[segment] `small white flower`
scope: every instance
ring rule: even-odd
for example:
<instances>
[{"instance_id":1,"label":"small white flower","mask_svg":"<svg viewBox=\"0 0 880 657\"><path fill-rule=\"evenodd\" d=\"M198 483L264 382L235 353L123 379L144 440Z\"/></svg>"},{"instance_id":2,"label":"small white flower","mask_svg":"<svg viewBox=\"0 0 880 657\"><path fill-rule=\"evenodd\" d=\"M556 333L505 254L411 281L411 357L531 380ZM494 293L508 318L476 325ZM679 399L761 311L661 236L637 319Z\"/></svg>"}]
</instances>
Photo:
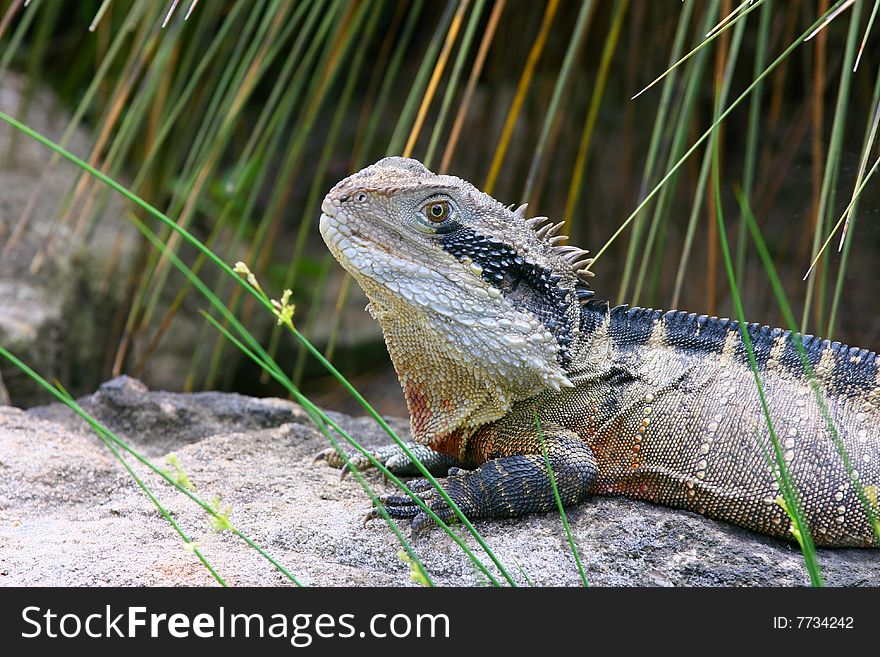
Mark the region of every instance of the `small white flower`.
<instances>
[{"instance_id":1,"label":"small white flower","mask_svg":"<svg viewBox=\"0 0 880 657\"><path fill-rule=\"evenodd\" d=\"M292 320L295 309L295 304L290 303L290 298L292 295L292 291L286 288L280 301L272 299L271 302L275 309L274 313L278 319L278 325L280 326L286 324L292 325Z\"/></svg>"}]
</instances>

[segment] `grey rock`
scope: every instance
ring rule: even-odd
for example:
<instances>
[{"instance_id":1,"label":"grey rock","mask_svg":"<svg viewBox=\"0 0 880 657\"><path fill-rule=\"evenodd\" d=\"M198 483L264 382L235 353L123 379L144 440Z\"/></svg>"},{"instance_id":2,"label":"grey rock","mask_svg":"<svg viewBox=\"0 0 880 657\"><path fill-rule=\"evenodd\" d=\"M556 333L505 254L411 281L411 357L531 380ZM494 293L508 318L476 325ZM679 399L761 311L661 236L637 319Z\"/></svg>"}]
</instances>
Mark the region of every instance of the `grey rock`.
<instances>
[{"instance_id":1,"label":"grey rock","mask_svg":"<svg viewBox=\"0 0 880 657\"><path fill-rule=\"evenodd\" d=\"M310 424L303 409L288 401L217 393L177 394L150 391L135 379L119 377L80 401L83 407L159 466L169 468L164 456L173 451L200 496L207 501L219 495L221 507L231 506L230 520L303 582L315 585L412 585L409 566L400 557L401 546L383 521L362 522L370 501L352 476L340 481L338 473L312 459L326 444L326 438ZM0 407L0 585L208 585L214 580L99 439L66 407L52 405L28 410ZM793 586L810 584L798 547L690 513L623 498L597 497L569 509L568 516L590 585L620 586ZM547 514L511 520L477 521L476 527L513 578L521 584L578 585L580 580L559 516ZM289 581L235 535L214 532L204 511L128 456L127 460L230 585L280 585ZM405 526L401 528L437 585L485 586L487 579L447 535L435 527L413 538ZM826 584L837 586L880 585L880 551L824 548L818 554ZM331 413L331 417L365 445L377 446L389 440L372 420ZM457 526L455 531L485 564L491 563L468 532ZM378 493L391 490L377 473L365 473L366 480ZM406 421L392 418L394 429L405 435Z\"/></svg>"},{"instance_id":2,"label":"grey rock","mask_svg":"<svg viewBox=\"0 0 880 657\"><path fill-rule=\"evenodd\" d=\"M2 374L0 374L0 406L7 405L11 405L11 399L9 395L8 391L3 383Z\"/></svg>"},{"instance_id":3,"label":"grey rock","mask_svg":"<svg viewBox=\"0 0 880 657\"><path fill-rule=\"evenodd\" d=\"M0 245L0 344L48 378L63 380L74 393L92 390L100 383L103 364L108 361L107 347L131 271L136 265L137 230L123 217L123 204L119 195L109 194L103 185L92 186L68 212L64 204L81 171L65 160L52 164L52 151L0 122ZM59 141L71 117L48 90L39 87L29 102L26 78L7 71L0 81L0 106L42 134ZM28 377L0 357L0 367L13 403L25 407L48 399L46 393ZM73 131L66 147L78 155L88 157L92 139L82 128ZM97 212L83 214L86 205Z\"/></svg>"}]
</instances>

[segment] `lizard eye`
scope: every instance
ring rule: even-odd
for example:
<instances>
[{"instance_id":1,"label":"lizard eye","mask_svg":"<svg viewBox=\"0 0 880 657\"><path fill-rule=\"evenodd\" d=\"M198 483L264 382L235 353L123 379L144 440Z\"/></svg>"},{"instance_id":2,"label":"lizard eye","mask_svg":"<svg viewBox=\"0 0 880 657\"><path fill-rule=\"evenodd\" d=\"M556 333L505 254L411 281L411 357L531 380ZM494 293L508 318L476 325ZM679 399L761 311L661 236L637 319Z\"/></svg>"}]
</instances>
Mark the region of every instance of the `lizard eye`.
<instances>
[{"instance_id":1,"label":"lizard eye","mask_svg":"<svg viewBox=\"0 0 880 657\"><path fill-rule=\"evenodd\" d=\"M418 221L416 225L417 229L430 234L446 233L456 228L457 224L456 220L457 210L455 203L449 199L433 197L426 200L420 206L416 217Z\"/></svg>"},{"instance_id":2,"label":"lizard eye","mask_svg":"<svg viewBox=\"0 0 880 657\"><path fill-rule=\"evenodd\" d=\"M434 201L427 204L423 210L426 217L431 223L441 223L449 217L450 213L449 203L445 201Z\"/></svg>"}]
</instances>

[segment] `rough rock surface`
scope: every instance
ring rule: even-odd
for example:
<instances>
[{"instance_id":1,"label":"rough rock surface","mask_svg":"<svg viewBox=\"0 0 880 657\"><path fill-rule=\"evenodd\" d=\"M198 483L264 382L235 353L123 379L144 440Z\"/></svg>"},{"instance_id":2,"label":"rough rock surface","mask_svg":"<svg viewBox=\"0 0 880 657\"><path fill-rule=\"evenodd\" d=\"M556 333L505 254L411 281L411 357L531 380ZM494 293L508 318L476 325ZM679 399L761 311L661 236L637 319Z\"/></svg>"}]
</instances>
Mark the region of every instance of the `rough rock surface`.
<instances>
[{"instance_id":1,"label":"rough rock surface","mask_svg":"<svg viewBox=\"0 0 880 657\"><path fill-rule=\"evenodd\" d=\"M0 344L45 375L63 380L73 392L93 390L100 382L100 371L108 356L105 350L130 272L135 267L136 229L123 217L123 203L118 195L103 196L107 188L96 185L97 195L84 194L67 214L63 206L81 170L64 160L53 164L51 150L0 122L0 329ZM0 107L50 139L60 140L71 117L48 90L40 88L30 98L25 78L7 71L0 82ZM12 402L25 407L48 398L43 390L0 357L0 364ZM76 154L87 158L93 138L82 128L72 131L67 147ZM97 219L84 220L81 210L86 205L97 211Z\"/></svg>"},{"instance_id":2,"label":"rough rock surface","mask_svg":"<svg viewBox=\"0 0 880 657\"><path fill-rule=\"evenodd\" d=\"M276 399L256 399L221 393L178 394L150 392L137 380L119 377L81 401L83 407L161 467L168 467L163 456L173 451L203 500L221 496L221 507L231 506L231 521L291 571L301 582L316 585L410 585L410 567L398 556L401 547L383 522L361 523L369 501L352 476L340 481L335 471L311 460L327 443L296 404ZM209 585L213 579L98 438L67 407L52 405L26 410L0 407L0 585ZM797 547L693 514L626 499L596 497L569 510L569 519L591 585L805 585L809 582ZM522 584L525 574L537 585L578 585L580 580L558 515L547 514L506 521L478 522L476 526L507 570ZM227 582L234 585L286 584L287 579L230 532L214 533L205 514L195 504L137 466L148 485ZM414 539L414 547L437 585L484 585L487 580L444 533L434 528ZM880 551L841 549L818 551L828 585L880 585ZM370 419L333 415L334 419L368 446L388 441ZM386 490L381 477L371 473L366 479L376 490ZM470 535L456 528L467 544L488 563ZM405 433L406 422L394 419L395 428Z\"/></svg>"}]
</instances>

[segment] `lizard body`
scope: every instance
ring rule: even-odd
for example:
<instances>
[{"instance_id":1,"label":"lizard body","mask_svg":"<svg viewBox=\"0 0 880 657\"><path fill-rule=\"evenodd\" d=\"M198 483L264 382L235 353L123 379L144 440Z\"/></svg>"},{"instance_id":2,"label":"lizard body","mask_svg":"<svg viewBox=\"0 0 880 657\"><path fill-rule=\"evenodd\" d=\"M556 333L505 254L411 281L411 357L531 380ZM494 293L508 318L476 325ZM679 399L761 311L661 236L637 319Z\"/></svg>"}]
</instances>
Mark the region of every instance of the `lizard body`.
<instances>
[{"instance_id":1,"label":"lizard body","mask_svg":"<svg viewBox=\"0 0 880 657\"><path fill-rule=\"evenodd\" d=\"M460 178L434 174L414 159L386 158L337 184L322 203L321 233L332 253L360 284L370 300L369 312L379 321L410 411L412 434L427 465L444 468L454 463L473 470L454 469L440 483L469 518L509 517L556 508L543 454L542 439L564 504L573 504L592 494L621 494L693 511L778 537L791 538L788 515L779 503L779 470L738 322L680 312L610 306L592 299L586 251L569 246L546 217L526 218L525 207L509 209ZM873 352L751 323L749 332L783 460L796 483L805 518L817 545L868 546L875 542L872 524L880 475L880 360ZM428 518L408 497L392 496L384 500L390 515L422 524ZM415 487L442 519L453 517L434 489L420 484ZM850 461L846 466L813 389L818 389ZM394 448L378 454L390 468L407 471ZM795 341L800 340L816 378L811 384Z\"/></svg>"}]
</instances>

